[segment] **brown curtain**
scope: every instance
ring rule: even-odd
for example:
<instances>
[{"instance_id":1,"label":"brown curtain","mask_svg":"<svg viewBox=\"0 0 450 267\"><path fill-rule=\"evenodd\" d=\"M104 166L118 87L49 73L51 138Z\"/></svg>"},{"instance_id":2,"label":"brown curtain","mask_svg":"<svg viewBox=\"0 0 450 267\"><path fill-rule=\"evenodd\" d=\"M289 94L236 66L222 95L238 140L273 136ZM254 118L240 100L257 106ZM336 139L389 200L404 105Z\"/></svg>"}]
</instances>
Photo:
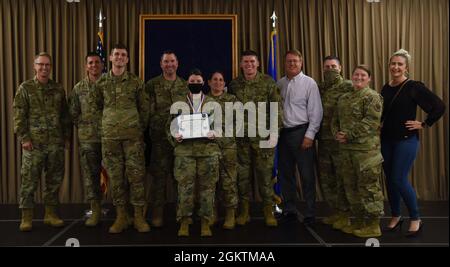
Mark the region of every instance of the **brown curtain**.
<instances>
[{"instance_id":1,"label":"brown curtain","mask_svg":"<svg viewBox=\"0 0 450 267\"><path fill-rule=\"evenodd\" d=\"M389 57L396 49L403 48L412 53L411 78L422 81L448 105L449 72L448 33L448 0L381 0L380 4L361 0L161 0L82 0L78 3L59 0L1 0L0 5L0 122L1 126L0 147L1 152L0 179L0 203L17 203L19 198L21 154L20 146L13 132L12 109L13 98L18 85L34 75L32 67L33 56L41 51L48 51L53 57L53 79L63 84L69 94L75 83L84 77L84 57L88 51L94 50L97 42L97 21L95 17L101 7L106 17L104 32L106 49L119 42L126 44L129 48L130 59L129 70L139 74L139 14L238 14L238 50L252 49L261 54L261 70L266 71L269 38L271 29L270 16L274 8L279 19L278 34L279 75L283 73L282 55L289 49L298 48L305 56L304 72L318 81L321 77L321 59L328 54L338 55L342 60L344 76L348 78L353 67L361 63L368 64L373 70L373 88L379 91L384 83L389 80L388 63ZM411 178L420 198L426 200L448 200L448 111L445 116L430 129L422 130L420 151L411 174ZM61 202L84 202L83 191L80 175L77 145L75 141L66 156L66 172L60 195ZM37 194L37 202L42 200L41 187ZM419 111L418 120L424 119L424 113Z\"/></svg>"}]
</instances>

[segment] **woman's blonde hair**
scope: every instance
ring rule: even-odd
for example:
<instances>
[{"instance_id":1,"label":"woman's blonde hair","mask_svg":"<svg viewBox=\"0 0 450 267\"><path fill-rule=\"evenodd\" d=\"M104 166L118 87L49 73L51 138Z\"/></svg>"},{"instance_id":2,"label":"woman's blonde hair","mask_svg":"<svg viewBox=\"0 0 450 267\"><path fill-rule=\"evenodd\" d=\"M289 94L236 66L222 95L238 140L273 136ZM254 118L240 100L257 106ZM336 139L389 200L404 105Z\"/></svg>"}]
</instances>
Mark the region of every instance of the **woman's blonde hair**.
<instances>
[{"instance_id":1,"label":"woman's blonde hair","mask_svg":"<svg viewBox=\"0 0 450 267\"><path fill-rule=\"evenodd\" d=\"M411 61L411 56L408 51L407 51L404 49L399 49L391 55L389 62L391 61L394 56L399 56L405 58L407 67L409 67L409 65Z\"/></svg>"}]
</instances>

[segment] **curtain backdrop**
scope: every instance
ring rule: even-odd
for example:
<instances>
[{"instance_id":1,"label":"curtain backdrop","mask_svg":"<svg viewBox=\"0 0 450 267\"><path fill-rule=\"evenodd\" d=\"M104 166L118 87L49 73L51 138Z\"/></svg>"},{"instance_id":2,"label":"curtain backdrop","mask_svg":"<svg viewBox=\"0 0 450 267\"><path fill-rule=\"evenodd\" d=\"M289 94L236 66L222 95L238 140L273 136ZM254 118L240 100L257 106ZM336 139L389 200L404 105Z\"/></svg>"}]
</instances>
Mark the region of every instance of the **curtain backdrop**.
<instances>
[{"instance_id":1,"label":"curtain backdrop","mask_svg":"<svg viewBox=\"0 0 450 267\"><path fill-rule=\"evenodd\" d=\"M413 59L410 68L411 78L422 81L448 105L449 73L448 39L449 35L448 23L449 9L448 0L383 0L379 3L370 3L364 0L149 0L82 0L78 3L61 0L0 0L0 118L1 128L0 203L17 203L19 198L21 154L20 145L13 132L12 108L13 98L19 84L33 77L33 56L41 51L48 51L53 57L52 78L63 84L67 94L84 75L84 57L88 51L96 50L98 23L95 17L101 7L107 19L104 23L105 45L108 55L111 45L121 42L128 46L130 59L129 70L137 74L139 65L139 14L238 14L238 51L253 49L261 55L261 70L266 71L271 25L270 16L275 8L278 18L278 58L282 61L284 53L289 49L298 48L304 55L304 72L318 81L322 78L321 61L324 56L332 54L337 55L342 59L344 77L348 78L353 67L361 63L369 65L373 71L372 87L378 91L389 78L388 64L389 56L400 47L409 50ZM448 200L448 111L445 116L430 129L422 130L420 150L411 175L411 179L420 199L427 200ZM61 202L84 202L83 189L80 175L77 144L75 135L71 150L66 151L66 171L60 194ZM283 62L278 62L279 75L284 73ZM42 195L39 187L36 201L41 202ZM424 113L419 111L418 120L424 119Z\"/></svg>"}]
</instances>

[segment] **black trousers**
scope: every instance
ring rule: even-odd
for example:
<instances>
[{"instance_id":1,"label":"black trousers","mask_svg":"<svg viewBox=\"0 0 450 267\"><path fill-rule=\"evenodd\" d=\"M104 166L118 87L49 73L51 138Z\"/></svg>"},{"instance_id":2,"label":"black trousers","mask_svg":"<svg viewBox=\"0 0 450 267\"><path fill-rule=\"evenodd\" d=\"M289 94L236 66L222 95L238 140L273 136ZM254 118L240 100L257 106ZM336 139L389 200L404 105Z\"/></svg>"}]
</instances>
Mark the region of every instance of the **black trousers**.
<instances>
[{"instance_id":1,"label":"black trousers","mask_svg":"<svg viewBox=\"0 0 450 267\"><path fill-rule=\"evenodd\" d=\"M279 172L279 176L284 205L284 212L289 213L297 213L296 203L298 199L298 196L296 188L296 182L295 167L298 167L301 178L302 184L301 184L304 197L306 201L307 207L304 213L305 217L315 217L315 206L316 188L314 160L315 150L315 145L306 150L302 150L301 147L308 125L307 125L298 126L294 128L282 129L279 141L279 160L278 164Z\"/></svg>"}]
</instances>

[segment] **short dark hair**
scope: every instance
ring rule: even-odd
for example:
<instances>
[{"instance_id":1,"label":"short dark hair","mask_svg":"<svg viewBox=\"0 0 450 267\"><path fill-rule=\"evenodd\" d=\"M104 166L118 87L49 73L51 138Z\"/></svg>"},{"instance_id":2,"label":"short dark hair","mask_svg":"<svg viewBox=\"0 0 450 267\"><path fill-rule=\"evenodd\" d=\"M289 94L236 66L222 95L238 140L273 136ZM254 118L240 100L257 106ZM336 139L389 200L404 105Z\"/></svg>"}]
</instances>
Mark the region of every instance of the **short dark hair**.
<instances>
[{"instance_id":1,"label":"short dark hair","mask_svg":"<svg viewBox=\"0 0 450 267\"><path fill-rule=\"evenodd\" d=\"M99 54L93 51L89 51L91 52L88 52L85 58L86 63L88 61L86 60L90 57L99 57L100 61L103 62Z\"/></svg>"},{"instance_id":2,"label":"short dark hair","mask_svg":"<svg viewBox=\"0 0 450 267\"><path fill-rule=\"evenodd\" d=\"M223 71L219 70L214 70L216 71L211 72L208 78L208 80L212 80L213 76L213 75L217 73L222 75L222 76L225 81L225 76Z\"/></svg>"},{"instance_id":3,"label":"short dark hair","mask_svg":"<svg viewBox=\"0 0 450 267\"><path fill-rule=\"evenodd\" d=\"M352 74L358 69L360 69L366 72L367 72L368 76L371 77L371 72L368 66L369 65L364 65L362 64L357 66L353 69Z\"/></svg>"},{"instance_id":4,"label":"short dark hair","mask_svg":"<svg viewBox=\"0 0 450 267\"><path fill-rule=\"evenodd\" d=\"M128 53L128 49L124 44L118 43L114 45L111 50L111 54L112 54L114 49L123 49L127 51L127 55Z\"/></svg>"},{"instance_id":5,"label":"short dark hair","mask_svg":"<svg viewBox=\"0 0 450 267\"><path fill-rule=\"evenodd\" d=\"M203 75L200 69L196 68L194 68L190 71L189 76L190 77L192 75L196 75L203 76Z\"/></svg>"},{"instance_id":6,"label":"short dark hair","mask_svg":"<svg viewBox=\"0 0 450 267\"><path fill-rule=\"evenodd\" d=\"M177 60L178 60L178 59L174 51L172 50L165 50L161 55L160 61L162 61L164 55L173 54Z\"/></svg>"},{"instance_id":7,"label":"short dark hair","mask_svg":"<svg viewBox=\"0 0 450 267\"><path fill-rule=\"evenodd\" d=\"M328 56L327 56L323 59L323 63L328 60L336 60L339 64L340 65L341 65L341 61L339 57L331 55Z\"/></svg>"},{"instance_id":8,"label":"short dark hair","mask_svg":"<svg viewBox=\"0 0 450 267\"><path fill-rule=\"evenodd\" d=\"M241 59L245 56L255 56L258 60L258 55L255 51L251 50L246 50L242 52L241 55Z\"/></svg>"}]
</instances>

